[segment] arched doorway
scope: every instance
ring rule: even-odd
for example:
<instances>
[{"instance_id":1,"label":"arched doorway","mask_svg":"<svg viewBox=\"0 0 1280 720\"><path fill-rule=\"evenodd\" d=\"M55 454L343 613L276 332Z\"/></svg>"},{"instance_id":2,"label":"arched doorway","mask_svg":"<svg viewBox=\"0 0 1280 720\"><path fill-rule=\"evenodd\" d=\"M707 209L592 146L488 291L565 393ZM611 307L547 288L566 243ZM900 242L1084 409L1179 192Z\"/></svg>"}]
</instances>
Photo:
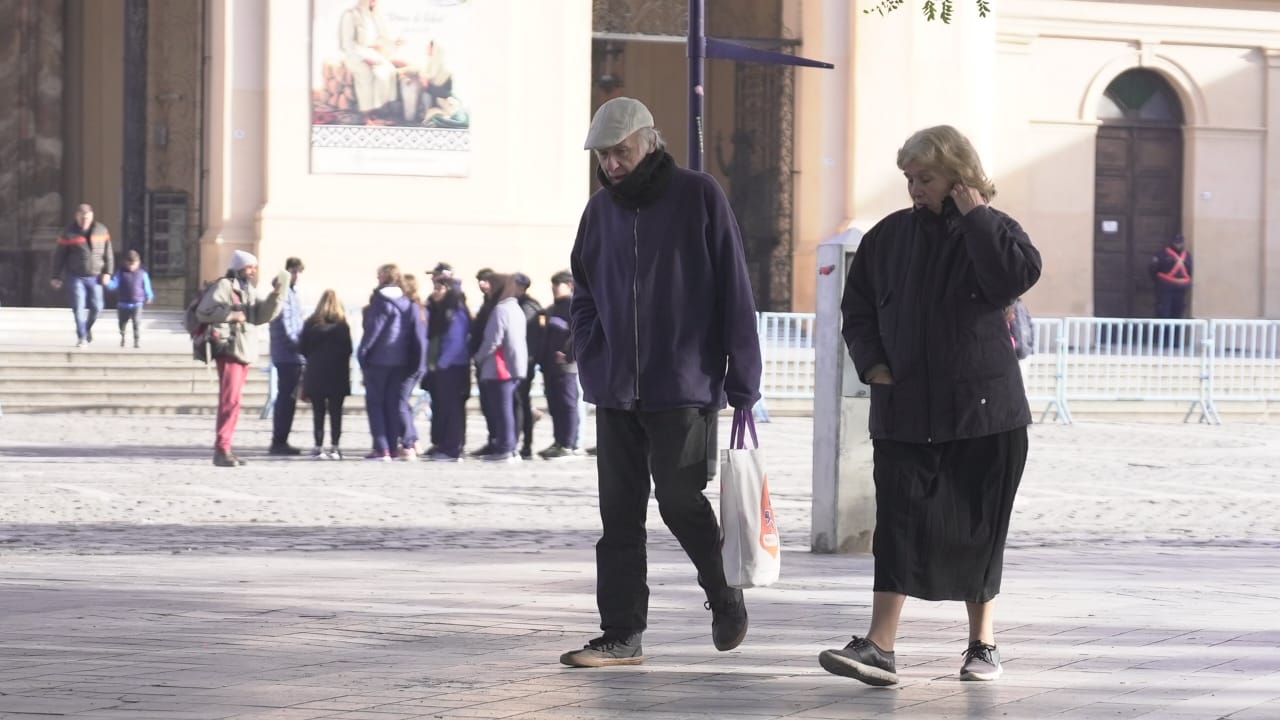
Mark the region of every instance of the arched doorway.
<instances>
[{"instance_id":1,"label":"arched doorway","mask_svg":"<svg viewBox=\"0 0 1280 720\"><path fill-rule=\"evenodd\" d=\"M1100 102L1098 116L1102 123L1098 130L1096 144L1094 250L1094 315L1100 317L1148 317L1153 315L1153 286L1147 271L1149 261L1181 227L1181 205L1183 169L1182 106L1171 86L1158 73L1136 68L1122 73L1108 86Z\"/></svg>"}]
</instances>

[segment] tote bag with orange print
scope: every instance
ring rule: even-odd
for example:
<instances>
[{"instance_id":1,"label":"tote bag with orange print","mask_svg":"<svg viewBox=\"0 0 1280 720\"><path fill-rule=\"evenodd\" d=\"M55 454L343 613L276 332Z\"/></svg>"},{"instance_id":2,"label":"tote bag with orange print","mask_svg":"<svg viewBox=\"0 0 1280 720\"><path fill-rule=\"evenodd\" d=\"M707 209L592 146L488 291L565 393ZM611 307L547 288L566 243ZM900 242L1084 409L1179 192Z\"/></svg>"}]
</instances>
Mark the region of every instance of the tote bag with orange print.
<instances>
[{"instance_id":1,"label":"tote bag with orange print","mask_svg":"<svg viewBox=\"0 0 1280 720\"><path fill-rule=\"evenodd\" d=\"M722 452L721 472L720 517L724 538L721 551L726 579L731 588L745 588L766 586L776 581L780 573L780 538L769 495L767 475L750 410L736 409L731 427L730 447ZM746 436L749 431L753 447L746 447Z\"/></svg>"}]
</instances>

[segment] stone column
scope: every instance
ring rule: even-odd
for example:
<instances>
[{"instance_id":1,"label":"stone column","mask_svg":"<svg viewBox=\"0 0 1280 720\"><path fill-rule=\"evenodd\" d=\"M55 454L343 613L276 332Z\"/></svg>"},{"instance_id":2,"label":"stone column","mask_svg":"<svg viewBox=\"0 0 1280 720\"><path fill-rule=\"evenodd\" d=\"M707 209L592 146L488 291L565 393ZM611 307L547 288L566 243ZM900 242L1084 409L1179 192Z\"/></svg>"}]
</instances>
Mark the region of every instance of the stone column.
<instances>
[{"instance_id":1,"label":"stone column","mask_svg":"<svg viewBox=\"0 0 1280 720\"><path fill-rule=\"evenodd\" d=\"M266 3L231 0L208 0L208 88L205 112L208 179L206 186L206 228L200 241L200 283L220 277L229 266L231 254L239 248L254 252L257 245L257 217L265 198L265 73Z\"/></svg>"},{"instance_id":2,"label":"stone column","mask_svg":"<svg viewBox=\"0 0 1280 720\"><path fill-rule=\"evenodd\" d=\"M7 305L51 304L60 302L47 285L53 238L63 218L62 179L63 133L63 43L64 3L53 0L0 0L0 97L7 99L0 107L0 303Z\"/></svg>"},{"instance_id":3,"label":"stone column","mask_svg":"<svg viewBox=\"0 0 1280 720\"><path fill-rule=\"evenodd\" d=\"M1280 47L1265 49L1266 65L1265 94L1266 102L1265 113L1266 141L1264 159L1263 254L1262 272L1263 318L1280 318Z\"/></svg>"}]
</instances>

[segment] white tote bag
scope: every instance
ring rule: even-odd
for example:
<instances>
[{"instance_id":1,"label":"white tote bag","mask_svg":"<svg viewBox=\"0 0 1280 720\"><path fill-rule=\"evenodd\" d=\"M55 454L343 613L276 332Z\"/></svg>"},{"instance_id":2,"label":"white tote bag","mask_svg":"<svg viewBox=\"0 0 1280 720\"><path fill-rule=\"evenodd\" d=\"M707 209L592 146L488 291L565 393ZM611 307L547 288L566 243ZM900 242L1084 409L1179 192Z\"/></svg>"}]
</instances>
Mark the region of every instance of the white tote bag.
<instances>
[{"instance_id":1,"label":"white tote bag","mask_svg":"<svg viewBox=\"0 0 1280 720\"><path fill-rule=\"evenodd\" d=\"M735 411L730 436L730 447L722 452L721 469L720 519L724 536L721 552L727 584L735 588L749 588L769 585L778 579L780 571L780 540L770 500L766 473L751 411L739 409ZM745 438L748 430L754 447L747 448Z\"/></svg>"}]
</instances>

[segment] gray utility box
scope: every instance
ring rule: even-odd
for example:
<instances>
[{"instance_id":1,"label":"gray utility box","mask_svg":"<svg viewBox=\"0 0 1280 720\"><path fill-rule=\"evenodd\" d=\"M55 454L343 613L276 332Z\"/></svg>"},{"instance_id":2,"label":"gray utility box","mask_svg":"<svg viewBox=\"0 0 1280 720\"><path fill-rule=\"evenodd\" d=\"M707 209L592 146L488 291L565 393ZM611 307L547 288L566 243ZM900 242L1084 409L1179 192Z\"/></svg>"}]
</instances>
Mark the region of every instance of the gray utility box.
<instances>
[{"instance_id":1,"label":"gray utility box","mask_svg":"<svg viewBox=\"0 0 1280 720\"><path fill-rule=\"evenodd\" d=\"M875 523L875 496L872 472L872 445L868 434L869 388L859 380L841 334L842 318L840 307L849 266L861 240L862 231L851 229L819 245L817 251L818 271L816 291L815 347L816 351L814 417L811 551L823 553L861 553L870 551Z\"/></svg>"}]
</instances>

